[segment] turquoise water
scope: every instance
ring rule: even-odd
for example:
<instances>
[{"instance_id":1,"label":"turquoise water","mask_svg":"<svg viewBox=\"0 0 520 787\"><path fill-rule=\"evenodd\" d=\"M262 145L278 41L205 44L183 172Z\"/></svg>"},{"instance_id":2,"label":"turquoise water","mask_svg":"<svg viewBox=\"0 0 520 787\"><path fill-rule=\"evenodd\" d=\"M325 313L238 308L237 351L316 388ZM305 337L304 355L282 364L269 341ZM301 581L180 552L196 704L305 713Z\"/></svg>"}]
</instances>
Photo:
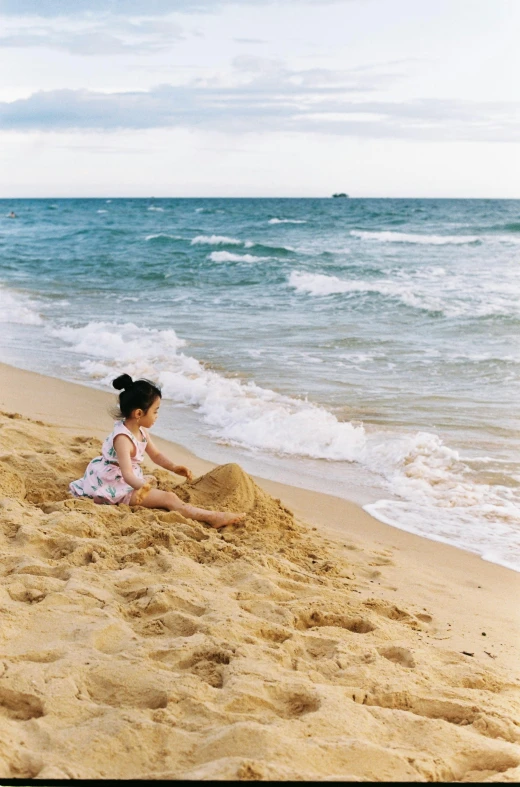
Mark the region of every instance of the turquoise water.
<instances>
[{"instance_id":1,"label":"turquoise water","mask_svg":"<svg viewBox=\"0 0 520 787\"><path fill-rule=\"evenodd\" d=\"M0 361L106 389L115 374L124 371L160 381L165 403L156 430L215 461L240 461L249 471L358 500L377 517L396 526L475 551L489 559L520 570L520 465L518 461L520 341L520 202L499 200L285 199L3 200L0 209Z\"/></svg>"}]
</instances>

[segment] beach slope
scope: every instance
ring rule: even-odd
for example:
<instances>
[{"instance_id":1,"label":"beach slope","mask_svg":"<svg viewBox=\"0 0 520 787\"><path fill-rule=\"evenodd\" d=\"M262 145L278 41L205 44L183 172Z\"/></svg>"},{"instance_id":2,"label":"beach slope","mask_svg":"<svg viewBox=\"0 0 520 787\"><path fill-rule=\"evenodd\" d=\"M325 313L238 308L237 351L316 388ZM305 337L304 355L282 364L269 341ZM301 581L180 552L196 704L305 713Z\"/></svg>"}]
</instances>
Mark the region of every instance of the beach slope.
<instances>
[{"instance_id":1,"label":"beach slope","mask_svg":"<svg viewBox=\"0 0 520 787\"><path fill-rule=\"evenodd\" d=\"M518 575L466 553L385 527L348 502L251 478L236 463L215 467L169 444L167 453L193 468L198 476L190 484L151 466L158 484L203 507L247 511L246 523L219 531L166 511L102 506L67 496L68 481L79 477L100 447L111 396L4 366L0 368L0 614L0 777L11 778L441 781L520 781L520 683L516 662Z\"/></svg>"}]
</instances>

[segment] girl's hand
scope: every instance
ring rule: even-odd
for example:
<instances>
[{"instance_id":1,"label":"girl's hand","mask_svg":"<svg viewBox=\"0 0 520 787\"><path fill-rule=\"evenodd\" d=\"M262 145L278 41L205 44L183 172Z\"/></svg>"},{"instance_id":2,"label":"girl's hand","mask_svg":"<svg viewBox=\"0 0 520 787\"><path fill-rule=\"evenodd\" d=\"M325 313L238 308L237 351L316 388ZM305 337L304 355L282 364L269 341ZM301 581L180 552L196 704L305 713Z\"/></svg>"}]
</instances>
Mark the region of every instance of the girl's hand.
<instances>
[{"instance_id":1,"label":"girl's hand","mask_svg":"<svg viewBox=\"0 0 520 787\"><path fill-rule=\"evenodd\" d=\"M184 476L190 482L193 478L192 472L186 467L184 466L175 466L173 472L178 475Z\"/></svg>"}]
</instances>

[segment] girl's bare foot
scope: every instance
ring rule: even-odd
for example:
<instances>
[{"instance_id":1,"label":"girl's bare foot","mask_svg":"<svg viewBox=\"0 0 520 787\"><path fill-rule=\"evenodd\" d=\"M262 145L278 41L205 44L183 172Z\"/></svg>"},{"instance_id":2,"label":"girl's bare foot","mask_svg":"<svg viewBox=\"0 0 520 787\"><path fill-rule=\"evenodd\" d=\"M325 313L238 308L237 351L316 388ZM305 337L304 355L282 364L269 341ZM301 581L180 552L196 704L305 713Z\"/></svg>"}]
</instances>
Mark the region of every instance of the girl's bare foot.
<instances>
[{"instance_id":1,"label":"girl's bare foot","mask_svg":"<svg viewBox=\"0 0 520 787\"><path fill-rule=\"evenodd\" d=\"M229 512L212 512L211 515L205 516L205 522L206 521L215 528L219 528L240 522L245 518L246 514L242 513L237 514Z\"/></svg>"}]
</instances>

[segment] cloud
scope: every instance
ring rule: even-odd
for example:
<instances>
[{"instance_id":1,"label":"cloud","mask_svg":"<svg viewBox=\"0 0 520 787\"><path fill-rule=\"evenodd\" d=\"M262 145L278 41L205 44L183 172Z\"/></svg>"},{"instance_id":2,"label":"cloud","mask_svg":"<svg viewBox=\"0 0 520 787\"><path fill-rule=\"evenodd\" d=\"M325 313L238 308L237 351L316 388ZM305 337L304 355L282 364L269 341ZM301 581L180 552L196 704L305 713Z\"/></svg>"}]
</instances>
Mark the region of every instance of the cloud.
<instances>
[{"instance_id":1,"label":"cloud","mask_svg":"<svg viewBox=\"0 0 520 787\"><path fill-rule=\"evenodd\" d=\"M250 38L241 37L237 37L233 39L233 40L238 43L255 44L260 44L267 43L266 39Z\"/></svg>"},{"instance_id":2,"label":"cloud","mask_svg":"<svg viewBox=\"0 0 520 787\"><path fill-rule=\"evenodd\" d=\"M91 14L112 14L128 16L133 15L162 16L178 11L187 12L196 12L212 10L216 7L221 5L225 0L76 0L66 3L61 0L2 0L0 10L2 15L43 17L47 18L60 17L76 17Z\"/></svg>"},{"instance_id":3,"label":"cloud","mask_svg":"<svg viewBox=\"0 0 520 787\"><path fill-rule=\"evenodd\" d=\"M482 102L446 99L413 99L405 101L383 101L372 97L398 75L385 73L384 68L375 67L338 71L323 69L290 69L281 61L241 55L233 61L233 71L224 77L199 78L183 85L160 85L149 90L108 93L73 89L36 92L27 98L0 103L0 128L12 130L110 130L184 127L240 133L255 131L313 132L374 138L407 138L437 140L520 140L520 104L516 102Z\"/></svg>"},{"instance_id":4,"label":"cloud","mask_svg":"<svg viewBox=\"0 0 520 787\"><path fill-rule=\"evenodd\" d=\"M60 24L36 25L20 27L0 35L0 48L26 48L43 47L80 55L151 54L171 47L172 43L185 37L181 28L177 23L167 20L148 19L135 20L117 19L116 23L104 21L88 21L80 27Z\"/></svg>"},{"instance_id":5,"label":"cloud","mask_svg":"<svg viewBox=\"0 0 520 787\"><path fill-rule=\"evenodd\" d=\"M215 11L226 5L265 5L274 4L280 0L229 0L71 0L67 2L60 0L2 0L0 7L0 13L5 16L30 16L51 18L52 17L77 17L92 14L113 14L125 17L136 15L144 15L150 17L164 16L176 12L189 13L210 12ZM336 2L344 2L344 0L284 0L288 2L306 3L316 5L330 5Z\"/></svg>"},{"instance_id":6,"label":"cloud","mask_svg":"<svg viewBox=\"0 0 520 787\"><path fill-rule=\"evenodd\" d=\"M133 55L153 54L171 48L172 43L185 37L181 25L167 16L176 11L187 13L216 11L227 5L234 4L228 0L133 0L76 0L70 3L56 2L49 0L0 0L0 19L4 19L0 31L0 48L47 48L82 56ZM240 0L241 4L258 5L268 5L276 0ZM286 0L286 2L332 3L338 0ZM245 38L236 40L251 44L262 43L259 38Z\"/></svg>"}]
</instances>

